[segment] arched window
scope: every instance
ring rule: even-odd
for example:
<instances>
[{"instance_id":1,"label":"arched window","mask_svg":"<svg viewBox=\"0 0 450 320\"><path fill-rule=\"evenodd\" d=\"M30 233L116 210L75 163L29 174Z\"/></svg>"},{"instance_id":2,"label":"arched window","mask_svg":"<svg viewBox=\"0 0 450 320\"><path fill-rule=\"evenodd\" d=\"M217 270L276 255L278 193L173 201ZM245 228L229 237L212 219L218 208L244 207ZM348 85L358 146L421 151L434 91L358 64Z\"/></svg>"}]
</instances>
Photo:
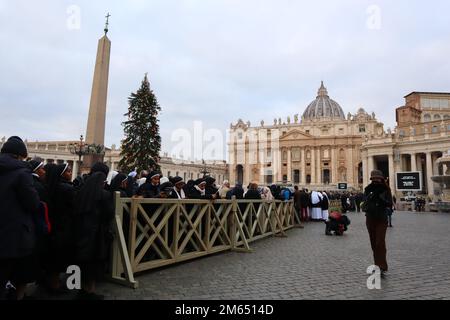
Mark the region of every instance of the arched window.
<instances>
[{"instance_id":1,"label":"arched window","mask_svg":"<svg viewBox=\"0 0 450 320\"><path fill-rule=\"evenodd\" d=\"M424 121L426 122L430 122L431 120L431 115L429 114L425 114L424 117Z\"/></svg>"},{"instance_id":2,"label":"arched window","mask_svg":"<svg viewBox=\"0 0 450 320\"><path fill-rule=\"evenodd\" d=\"M450 115L446 114L446 116L445 114L443 118L445 119L443 120L449 120L450 119Z\"/></svg>"},{"instance_id":3,"label":"arched window","mask_svg":"<svg viewBox=\"0 0 450 320\"><path fill-rule=\"evenodd\" d=\"M434 120L436 121L441 120L441 116L437 114L435 115L434 116Z\"/></svg>"},{"instance_id":4,"label":"arched window","mask_svg":"<svg viewBox=\"0 0 450 320\"><path fill-rule=\"evenodd\" d=\"M439 128L437 126L433 126L432 129L432 133L438 133L439 132Z\"/></svg>"}]
</instances>

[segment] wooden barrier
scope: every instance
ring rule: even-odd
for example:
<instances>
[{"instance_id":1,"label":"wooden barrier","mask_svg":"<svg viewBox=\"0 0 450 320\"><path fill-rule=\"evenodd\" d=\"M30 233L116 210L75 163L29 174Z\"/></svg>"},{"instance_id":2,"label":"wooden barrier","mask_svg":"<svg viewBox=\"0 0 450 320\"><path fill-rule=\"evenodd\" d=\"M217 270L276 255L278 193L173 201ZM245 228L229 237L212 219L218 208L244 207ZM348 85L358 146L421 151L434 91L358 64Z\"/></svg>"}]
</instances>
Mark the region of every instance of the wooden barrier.
<instances>
[{"instance_id":1,"label":"wooden barrier","mask_svg":"<svg viewBox=\"0 0 450 320\"><path fill-rule=\"evenodd\" d=\"M330 210L332 208L339 208L342 212L342 204L341 200L330 200L329 206Z\"/></svg>"},{"instance_id":2,"label":"wooden barrier","mask_svg":"<svg viewBox=\"0 0 450 320\"><path fill-rule=\"evenodd\" d=\"M243 252L251 252L250 243L271 236L286 236L286 230L295 227L297 218L294 208L293 201L288 202L278 201L227 200L207 201L203 200L151 199L136 199L122 198L116 193L115 207L116 213L114 222L116 235L113 246L111 275L112 281L135 288L139 287L134 274L228 250Z\"/></svg>"}]
</instances>

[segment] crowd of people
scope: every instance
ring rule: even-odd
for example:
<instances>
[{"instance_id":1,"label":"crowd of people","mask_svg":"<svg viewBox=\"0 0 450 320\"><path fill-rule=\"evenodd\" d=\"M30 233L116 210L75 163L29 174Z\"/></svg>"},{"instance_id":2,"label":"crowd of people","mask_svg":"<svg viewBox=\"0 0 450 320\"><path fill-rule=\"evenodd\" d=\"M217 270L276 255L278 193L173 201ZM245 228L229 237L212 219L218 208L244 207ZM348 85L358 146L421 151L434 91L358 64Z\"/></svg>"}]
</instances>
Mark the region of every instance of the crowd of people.
<instances>
[{"instance_id":1,"label":"crowd of people","mask_svg":"<svg viewBox=\"0 0 450 320\"><path fill-rule=\"evenodd\" d=\"M111 223L114 216L114 212L111 189L104 186L110 169L105 164L99 163L93 165L89 174L72 183L72 168L67 164L44 164L39 158L26 162L28 154L26 146L19 137L12 137L2 146L0 159L0 299L24 300L28 283L36 283L51 295L59 295L67 292L67 285L63 284L61 275L67 272L69 266L78 265L81 269L81 281L82 287L77 294L77 299L90 300L99 300L104 298L95 293L96 282L105 274L110 247L113 237L111 230Z\"/></svg>"},{"instance_id":2,"label":"crowd of people","mask_svg":"<svg viewBox=\"0 0 450 320\"><path fill-rule=\"evenodd\" d=\"M335 217L330 217L330 201L341 199L343 214L348 210L360 211L363 199L367 199L368 194L347 193L301 190L296 186L293 193L289 188L275 185L261 187L253 182L245 188L239 184L232 188L227 180L220 186L216 186L214 178L207 176L197 180L184 181L181 177L163 177L159 171L147 171L126 173L109 170L108 166L103 163L95 163L88 174L72 180L72 168L67 164L45 164L40 158L27 161L28 153L25 143L18 137L12 137L2 146L0 157L0 299L7 297L14 300L21 300L25 298L27 284L35 282L53 295L63 294L68 290L61 280L61 274L65 273L69 266L76 265L81 268L82 286L78 293L78 299L101 300L102 296L96 293L96 283L107 271L110 248L113 238L111 226L114 215L114 194L119 192L121 197L180 199L199 199L212 200L223 199L272 200L293 201L300 222L318 221L327 222L327 235L330 231L330 223ZM370 219L371 241L376 244L375 235L379 233L379 225ZM381 269L388 270L383 260ZM382 248L373 251L384 253Z\"/></svg>"}]
</instances>

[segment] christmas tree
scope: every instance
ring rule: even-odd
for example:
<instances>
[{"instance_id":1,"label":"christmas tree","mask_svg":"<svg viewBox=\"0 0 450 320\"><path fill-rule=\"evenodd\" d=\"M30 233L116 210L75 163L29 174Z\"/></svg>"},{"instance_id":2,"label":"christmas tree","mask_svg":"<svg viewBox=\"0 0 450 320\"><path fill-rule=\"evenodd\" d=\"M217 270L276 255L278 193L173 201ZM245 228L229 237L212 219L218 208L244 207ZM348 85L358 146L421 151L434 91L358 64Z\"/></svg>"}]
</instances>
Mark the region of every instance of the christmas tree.
<instances>
[{"instance_id":1,"label":"christmas tree","mask_svg":"<svg viewBox=\"0 0 450 320\"><path fill-rule=\"evenodd\" d=\"M129 99L129 109L125 116L129 119L121 124L124 128L125 138L122 142L122 150L121 154L122 158L119 165L123 172L130 172L136 169L139 173L142 170L160 170L159 161L159 157L161 146L161 138L159 134L158 114L161 110L156 97L150 88L150 84L146 74L141 86L136 93L132 93Z\"/></svg>"}]
</instances>

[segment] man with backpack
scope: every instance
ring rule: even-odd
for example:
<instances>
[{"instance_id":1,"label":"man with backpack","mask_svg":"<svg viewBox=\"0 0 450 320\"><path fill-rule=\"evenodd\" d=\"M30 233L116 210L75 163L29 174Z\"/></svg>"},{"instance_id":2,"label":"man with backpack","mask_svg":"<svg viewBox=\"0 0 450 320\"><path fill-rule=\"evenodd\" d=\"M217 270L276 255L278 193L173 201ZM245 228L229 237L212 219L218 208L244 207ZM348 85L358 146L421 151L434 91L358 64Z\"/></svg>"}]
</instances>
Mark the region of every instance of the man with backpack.
<instances>
[{"instance_id":1,"label":"man with backpack","mask_svg":"<svg viewBox=\"0 0 450 320\"><path fill-rule=\"evenodd\" d=\"M388 271L388 267L386 255L386 247L385 238L388 225L388 212L392 207L393 203L391 191L387 184L382 172L378 170L371 171L371 184L366 187L364 194L366 200L363 205L363 211L366 212L366 223L370 238L371 245L374 257L375 264L380 268L383 278Z\"/></svg>"}]
</instances>

